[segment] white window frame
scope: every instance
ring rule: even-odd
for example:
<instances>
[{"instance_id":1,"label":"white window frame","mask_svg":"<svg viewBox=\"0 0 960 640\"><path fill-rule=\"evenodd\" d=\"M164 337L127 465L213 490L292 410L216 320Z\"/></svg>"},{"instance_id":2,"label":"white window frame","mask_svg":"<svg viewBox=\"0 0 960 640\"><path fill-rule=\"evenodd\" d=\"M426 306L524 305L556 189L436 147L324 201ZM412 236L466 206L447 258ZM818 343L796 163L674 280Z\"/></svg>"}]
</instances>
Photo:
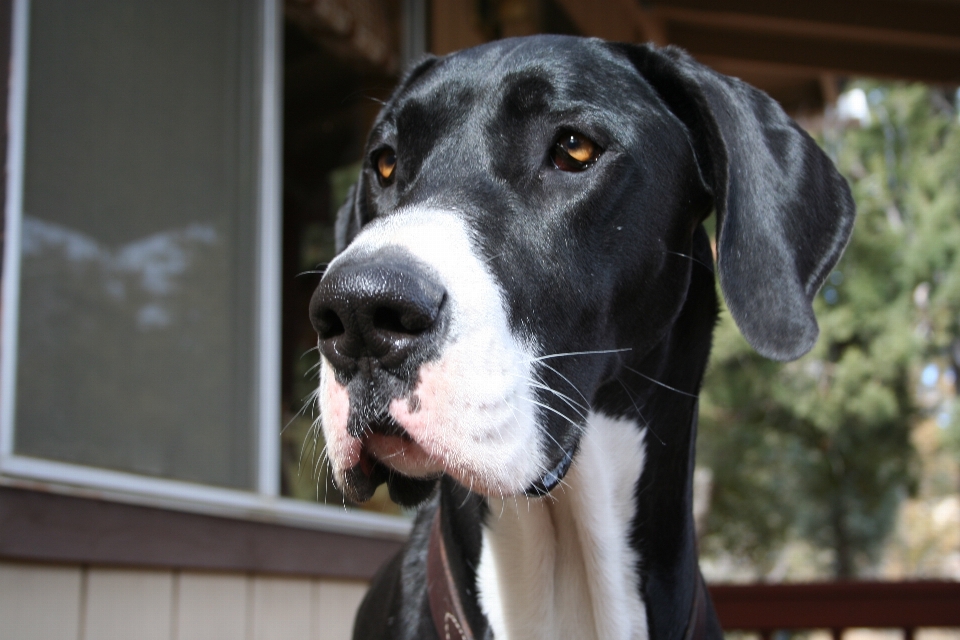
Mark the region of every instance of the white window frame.
<instances>
[{"instance_id":1,"label":"white window frame","mask_svg":"<svg viewBox=\"0 0 960 640\"><path fill-rule=\"evenodd\" d=\"M280 381L282 212L281 208L282 28L282 0L261 0L261 107L258 212L257 369L257 491L242 491L18 455L14 451L17 348L21 251L21 236L30 0L15 0L13 9L8 114L7 183L0 347L0 485L28 488L204 514L265 521L343 533L403 539L410 531L409 519L348 509L281 497L279 493L280 459Z\"/></svg>"}]
</instances>

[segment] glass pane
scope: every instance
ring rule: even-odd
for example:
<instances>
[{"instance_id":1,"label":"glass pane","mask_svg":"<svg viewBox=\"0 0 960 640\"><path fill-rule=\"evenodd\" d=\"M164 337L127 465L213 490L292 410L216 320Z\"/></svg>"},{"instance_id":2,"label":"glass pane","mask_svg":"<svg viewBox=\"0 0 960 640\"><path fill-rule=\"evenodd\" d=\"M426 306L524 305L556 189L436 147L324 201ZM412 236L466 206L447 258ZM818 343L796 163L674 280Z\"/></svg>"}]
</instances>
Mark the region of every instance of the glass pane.
<instances>
[{"instance_id":1,"label":"glass pane","mask_svg":"<svg viewBox=\"0 0 960 640\"><path fill-rule=\"evenodd\" d=\"M256 3L227 0L102 0L79 2L35 0L31 3L28 76L22 264L15 449L20 454L240 488L254 487L255 231L258 48Z\"/></svg>"}]
</instances>

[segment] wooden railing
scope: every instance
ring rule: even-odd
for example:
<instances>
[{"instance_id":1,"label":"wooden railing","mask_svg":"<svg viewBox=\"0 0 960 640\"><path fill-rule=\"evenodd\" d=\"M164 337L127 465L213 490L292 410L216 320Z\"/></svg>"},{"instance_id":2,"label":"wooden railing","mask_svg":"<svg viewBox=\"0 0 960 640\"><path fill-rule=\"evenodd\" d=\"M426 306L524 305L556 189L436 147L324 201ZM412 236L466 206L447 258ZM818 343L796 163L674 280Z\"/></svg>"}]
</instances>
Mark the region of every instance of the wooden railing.
<instances>
[{"instance_id":1,"label":"wooden railing","mask_svg":"<svg viewBox=\"0 0 960 640\"><path fill-rule=\"evenodd\" d=\"M865 628L903 629L905 640L913 640L915 629L931 627L960 628L960 582L932 581L911 582L841 582L790 584L710 585L709 590L723 628L728 631L737 630L759 632L765 640L769 640L775 631L823 629L830 630L836 640L840 639L845 628Z\"/></svg>"}]
</instances>

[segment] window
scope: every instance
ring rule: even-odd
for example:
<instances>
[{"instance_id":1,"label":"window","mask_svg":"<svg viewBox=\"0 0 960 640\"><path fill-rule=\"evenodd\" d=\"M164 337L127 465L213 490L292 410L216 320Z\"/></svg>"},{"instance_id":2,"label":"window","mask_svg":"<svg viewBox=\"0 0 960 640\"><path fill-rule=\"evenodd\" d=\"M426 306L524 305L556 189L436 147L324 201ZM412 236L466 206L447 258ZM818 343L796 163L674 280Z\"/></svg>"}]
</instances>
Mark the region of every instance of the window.
<instances>
[{"instance_id":1,"label":"window","mask_svg":"<svg viewBox=\"0 0 960 640\"><path fill-rule=\"evenodd\" d=\"M403 528L407 525L374 514L355 514L280 498L280 336L279 85L280 9L278 2L103 0L80 3L20 0L15 7L3 286L2 417L0 424L0 471L8 481L36 480L97 489L120 499L224 513L257 511L352 530Z\"/></svg>"}]
</instances>

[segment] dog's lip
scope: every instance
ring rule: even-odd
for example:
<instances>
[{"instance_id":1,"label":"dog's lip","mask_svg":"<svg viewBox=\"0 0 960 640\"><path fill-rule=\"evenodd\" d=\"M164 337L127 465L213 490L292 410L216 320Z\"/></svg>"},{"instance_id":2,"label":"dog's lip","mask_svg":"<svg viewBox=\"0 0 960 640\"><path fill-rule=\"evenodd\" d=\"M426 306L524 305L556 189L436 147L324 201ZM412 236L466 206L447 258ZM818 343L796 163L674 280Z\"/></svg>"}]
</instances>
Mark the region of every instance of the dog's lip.
<instances>
[{"instance_id":1,"label":"dog's lip","mask_svg":"<svg viewBox=\"0 0 960 640\"><path fill-rule=\"evenodd\" d=\"M569 470L573 461L574 451L569 449L565 449L560 460L552 469L547 472L537 481L527 488L524 492L528 497L541 497L547 495L557 486L562 482L564 477Z\"/></svg>"},{"instance_id":2,"label":"dog's lip","mask_svg":"<svg viewBox=\"0 0 960 640\"><path fill-rule=\"evenodd\" d=\"M378 463L394 471L410 477L424 478L438 475L444 471L443 464L405 432L394 435L371 433L366 435L363 441L360 458L361 471L370 476L374 465Z\"/></svg>"}]
</instances>

